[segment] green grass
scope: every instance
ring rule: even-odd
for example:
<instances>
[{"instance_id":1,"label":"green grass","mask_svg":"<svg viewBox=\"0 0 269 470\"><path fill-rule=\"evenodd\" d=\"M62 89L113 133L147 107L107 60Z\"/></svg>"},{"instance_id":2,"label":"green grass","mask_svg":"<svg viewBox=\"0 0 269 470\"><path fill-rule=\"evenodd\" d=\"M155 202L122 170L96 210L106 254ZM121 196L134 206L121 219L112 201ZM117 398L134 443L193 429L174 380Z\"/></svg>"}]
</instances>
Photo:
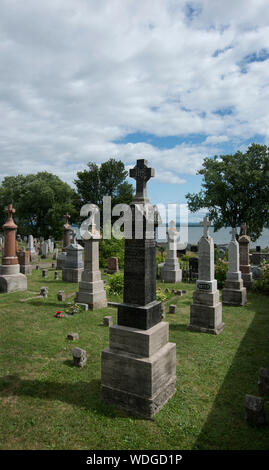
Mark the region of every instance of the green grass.
<instances>
[{"instance_id":1,"label":"green grass","mask_svg":"<svg viewBox=\"0 0 269 470\"><path fill-rule=\"evenodd\" d=\"M103 326L103 316L112 315L116 324L116 309L112 308L83 312L68 318L58 319L54 317L57 310L63 310L68 304L56 301L58 289L70 293L77 291L77 285L54 280L53 270L49 270L49 279L42 279L41 271L33 270L33 274L28 277L28 292L0 294L1 339L0 360L0 449L202 449L269 449L269 425L259 429L250 427L244 420L244 398L246 393L256 394L259 367L269 367L269 318L268 314L269 298L261 295L249 294L247 307L223 307L223 318L226 325L224 332L218 336L191 332L186 329L189 322L189 313L194 285L182 284L176 287L187 289L188 293L166 303L176 303L179 309L175 315L165 315L170 324L170 341L177 344L177 392L152 420L145 420L132 417L122 411L102 403L100 399L100 356L103 349L108 346L108 328ZM72 366L72 349L77 346L87 349L87 365L81 369ZM49 286L49 295L47 299L33 299L23 303L19 300L34 296L33 292L39 293L41 286ZM73 342L66 339L67 333L79 332L79 341ZM157 283L163 288L175 286ZM267 417L269 412L267 403Z\"/></svg>"}]
</instances>

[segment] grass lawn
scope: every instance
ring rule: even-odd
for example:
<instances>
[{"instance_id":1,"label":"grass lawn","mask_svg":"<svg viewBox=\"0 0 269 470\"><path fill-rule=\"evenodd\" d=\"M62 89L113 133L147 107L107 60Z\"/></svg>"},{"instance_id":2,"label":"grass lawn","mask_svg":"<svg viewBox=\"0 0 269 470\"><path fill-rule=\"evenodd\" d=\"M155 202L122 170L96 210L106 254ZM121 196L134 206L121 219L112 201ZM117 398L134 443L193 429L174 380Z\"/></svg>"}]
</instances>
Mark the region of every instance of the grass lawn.
<instances>
[{"instance_id":1,"label":"grass lawn","mask_svg":"<svg viewBox=\"0 0 269 470\"><path fill-rule=\"evenodd\" d=\"M64 310L68 303L57 302L57 291L63 289L67 294L77 291L77 284L54 281L54 271L50 269L48 278L44 280L40 269L28 277L28 292L0 294L1 337L0 342L0 449L135 449L139 450L202 449L269 449L269 425L259 428L252 428L244 420L244 398L246 393L256 394L259 367L269 367L269 297L249 293L247 307L223 307L223 319L226 325L224 332L217 336L187 331L189 313L194 285L181 284L176 287L187 289L188 294L169 301L178 305L177 314L167 315L165 321L170 322L170 341L177 344L177 392L152 420L138 419L100 402L100 356L103 349L108 346L108 328L103 326L103 316L112 315L116 324L116 308L107 308L96 311L86 311L60 320L54 317L57 310ZM87 365L81 369L72 366L72 350L76 345L87 350ZM20 301L38 294L42 286L49 286L49 295L47 299L31 299L25 302ZM66 339L67 333L79 332L79 340L74 342ZM269 420L269 397L267 397L266 409Z\"/></svg>"}]
</instances>

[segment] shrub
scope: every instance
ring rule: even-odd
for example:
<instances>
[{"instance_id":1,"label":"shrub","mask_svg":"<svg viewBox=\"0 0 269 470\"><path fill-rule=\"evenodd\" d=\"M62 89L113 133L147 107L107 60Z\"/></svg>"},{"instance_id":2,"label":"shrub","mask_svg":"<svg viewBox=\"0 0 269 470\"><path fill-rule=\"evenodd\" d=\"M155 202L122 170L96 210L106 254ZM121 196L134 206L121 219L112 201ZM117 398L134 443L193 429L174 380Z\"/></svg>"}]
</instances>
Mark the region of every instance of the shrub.
<instances>
[{"instance_id":1,"label":"shrub","mask_svg":"<svg viewBox=\"0 0 269 470\"><path fill-rule=\"evenodd\" d=\"M226 279L226 274L228 270L228 264L221 260L217 260L215 266L215 278L217 281L218 289L222 289L224 287L224 283Z\"/></svg>"},{"instance_id":2,"label":"shrub","mask_svg":"<svg viewBox=\"0 0 269 470\"><path fill-rule=\"evenodd\" d=\"M158 290L156 293L156 300L159 301L163 302L167 300L167 296L161 291Z\"/></svg>"},{"instance_id":3,"label":"shrub","mask_svg":"<svg viewBox=\"0 0 269 470\"><path fill-rule=\"evenodd\" d=\"M253 287L253 291L269 295L269 265L267 264L268 265L264 265L264 270L260 279L254 281Z\"/></svg>"},{"instance_id":4,"label":"shrub","mask_svg":"<svg viewBox=\"0 0 269 470\"><path fill-rule=\"evenodd\" d=\"M119 240L112 237L111 239L102 239L99 245L99 253L100 267L106 268L105 267L107 266L107 262L108 258L113 256L118 258L119 268L123 268L124 264L124 239Z\"/></svg>"},{"instance_id":5,"label":"shrub","mask_svg":"<svg viewBox=\"0 0 269 470\"><path fill-rule=\"evenodd\" d=\"M109 275L105 287L109 294L116 295L121 295L123 294L124 286L124 277L123 273L116 273L112 275Z\"/></svg>"}]
</instances>

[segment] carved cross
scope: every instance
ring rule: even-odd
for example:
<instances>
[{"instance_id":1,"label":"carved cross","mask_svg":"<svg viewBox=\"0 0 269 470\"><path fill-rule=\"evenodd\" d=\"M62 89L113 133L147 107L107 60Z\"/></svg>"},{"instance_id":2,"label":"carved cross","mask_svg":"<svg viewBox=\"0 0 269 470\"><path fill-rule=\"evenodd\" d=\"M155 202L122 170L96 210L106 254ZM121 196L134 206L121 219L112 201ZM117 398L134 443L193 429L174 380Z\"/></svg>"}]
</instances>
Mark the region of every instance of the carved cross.
<instances>
[{"instance_id":1,"label":"carved cross","mask_svg":"<svg viewBox=\"0 0 269 470\"><path fill-rule=\"evenodd\" d=\"M132 169L130 169L129 174L130 177L135 179L136 181L136 197L143 198L147 198L146 184L149 179L155 175L155 172L153 168L149 168L147 160L143 159L139 159L141 160L137 160L136 166Z\"/></svg>"},{"instance_id":2,"label":"carved cross","mask_svg":"<svg viewBox=\"0 0 269 470\"><path fill-rule=\"evenodd\" d=\"M211 224L211 223L208 217L206 215L201 223L200 221L200 225L203 226L204 231L203 236L206 238L210 237L209 236L209 228Z\"/></svg>"},{"instance_id":3,"label":"carved cross","mask_svg":"<svg viewBox=\"0 0 269 470\"><path fill-rule=\"evenodd\" d=\"M236 228L232 228L232 231L231 229L230 234L232 234L232 241L236 240Z\"/></svg>"},{"instance_id":4,"label":"carved cross","mask_svg":"<svg viewBox=\"0 0 269 470\"><path fill-rule=\"evenodd\" d=\"M8 215L8 219L12 219L12 214L16 212L16 211L12 206L12 204L8 204L10 205L5 209L5 211Z\"/></svg>"}]
</instances>

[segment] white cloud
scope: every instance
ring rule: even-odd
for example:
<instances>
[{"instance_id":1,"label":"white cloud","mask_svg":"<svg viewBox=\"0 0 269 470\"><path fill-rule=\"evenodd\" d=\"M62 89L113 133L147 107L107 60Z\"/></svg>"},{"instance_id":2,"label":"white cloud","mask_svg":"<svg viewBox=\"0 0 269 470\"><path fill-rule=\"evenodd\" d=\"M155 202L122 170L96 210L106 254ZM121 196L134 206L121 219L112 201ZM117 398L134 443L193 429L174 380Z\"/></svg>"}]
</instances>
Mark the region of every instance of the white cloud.
<instances>
[{"instance_id":1,"label":"white cloud","mask_svg":"<svg viewBox=\"0 0 269 470\"><path fill-rule=\"evenodd\" d=\"M221 144L235 143L239 146L256 134L264 135L265 143L269 141L268 121L269 115L269 73L268 60L247 63L246 57L269 49L268 4L267 0L243 0L219 2L210 0L184 2L179 0L98 0L89 2L85 0L49 0L45 2L10 0L2 0L0 23L0 99L1 125L0 129L1 177L19 172L46 170L57 174L68 182L72 182L78 170L84 168L89 160L100 162L116 155L129 165L142 156L156 169L156 179L167 183L183 184L186 174L195 174L205 156L221 152ZM154 141L133 144L114 143L129 134L138 132L165 138L177 135L181 140L171 149L158 148ZM202 134L203 144L191 144L192 134Z\"/></svg>"}]
</instances>

